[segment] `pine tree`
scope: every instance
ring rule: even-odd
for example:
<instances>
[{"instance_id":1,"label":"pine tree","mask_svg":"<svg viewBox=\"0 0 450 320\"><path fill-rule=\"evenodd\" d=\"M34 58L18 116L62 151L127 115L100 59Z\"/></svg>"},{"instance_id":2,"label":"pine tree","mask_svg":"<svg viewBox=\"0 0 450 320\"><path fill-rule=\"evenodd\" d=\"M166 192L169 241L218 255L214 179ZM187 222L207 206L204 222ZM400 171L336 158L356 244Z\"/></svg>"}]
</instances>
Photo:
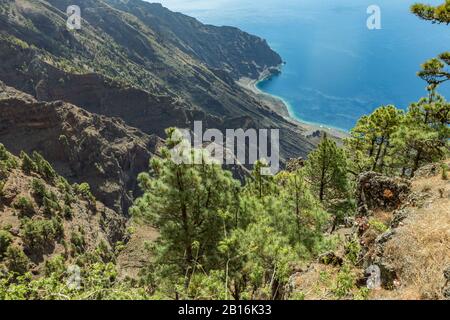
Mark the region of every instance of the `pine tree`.
<instances>
[{"instance_id":1,"label":"pine tree","mask_svg":"<svg viewBox=\"0 0 450 320\"><path fill-rule=\"evenodd\" d=\"M197 269L206 271L214 267L217 263L217 245L224 235L218 231L224 229L224 222L227 226L232 221L225 221L220 212L225 211L236 202L236 194L240 183L233 179L230 172L226 172L218 165L205 163L207 159L201 164L177 164L172 161L171 154L168 148L181 143L176 138L176 130L168 129L167 148L163 148L161 159L153 158L151 162L151 173L144 173L139 176L140 185L144 192L143 196L138 200L131 212L137 217L143 218L159 230L160 236L154 249L155 259L155 268L160 272L159 276L182 277L186 289L189 285L190 279ZM191 152L200 152L198 149Z\"/></svg>"},{"instance_id":2,"label":"pine tree","mask_svg":"<svg viewBox=\"0 0 450 320\"><path fill-rule=\"evenodd\" d=\"M422 64L421 69L418 73L419 77L428 83L428 89L430 92L434 92L440 84L450 80L450 72L446 70L446 67L450 66L450 51L442 54L437 58L433 58L429 60Z\"/></svg>"},{"instance_id":3,"label":"pine tree","mask_svg":"<svg viewBox=\"0 0 450 320\"><path fill-rule=\"evenodd\" d=\"M326 136L315 151L310 154L305 168L306 172L306 177L311 185L311 189L320 201L323 202L341 197L345 195L348 189L346 156L343 150L337 147L336 143Z\"/></svg>"},{"instance_id":4,"label":"pine tree","mask_svg":"<svg viewBox=\"0 0 450 320\"><path fill-rule=\"evenodd\" d=\"M262 199L267 196L273 195L278 193L279 191L276 184L274 182L274 177L270 175L264 175L260 172L262 172L263 168L267 167L266 163L259 161L258 160L255 164L250 176L246 181L244 192L251 194L258 197L258 198Z\"/></svg>"},{"instance_id":5,"label":"pine tree","mask_svg":"<svg viewBox=\"0 0 450 320\"><path fill-rule=\"evenodd\" d=\"M309 255L315 253L316 245L322 238L323 228L327 223L329 218L328 214L324 211L322 206L312 194L307 184L303 170L298 170L292 173L282 172L276 176L276 181L280 188L279 197L282 209L285 213L277 217L277 222L280 224L283 220L285 224L277 229L285 230L284 233L289 236L290 242L293 246L301 246L299 254L304 254Z\"/></svg>"},{"instance_id":6,"label":"pine tree","mask_svg":"<svg viewBox=\"0 0 450 320\"><path fill-rule=\"evenodd\" d=\"M48 182L52 182L56 179L57 175L57 174L48 161L44 159L42 155L35 151L32 155L33 157L34 163L36 164L38 173Z\"/></svg>"},{"instance_id":7,"label":"pine tree","mask_svg":"<svg viewBox=\"0 0 450 320\"><path fill-rule=\"evenodd\" d=\"M348 152L351 157L356 167L356 174L368 170L383 172L386 168L386 157L389 153L391 145L391 137L398 127L402 119L403 115L402 111L389 104L388 106L383 106L377 109L371 115L362 117L357 123L354 129L351 130L351 137L345 141Z\"/></svg>"},{"instance_id":8,"label":"pine tree","mask_svg":"<svg viewBox=\"0 0 450 320\"><path fill-rule=\"evenodd\" d=\"M440 84L450 80L450 72L444 68L450 67L450 52L445 52L438 56L438 58L434 58L429 60L422 65L422 69L418 72L418 76L428 83L428 89L430 92L434 92ZM444 4L438 6L434 6L422 4L415 4L411 7L411 11L420 18L426 20L430 21L433 23L441 23L450 24L450 0L445 0Z\"/></svg>"},{"instance_id":9,"label":"pine tree","mask_svg":"<svg viewBox=\"0 0 450 320\"><path fill-rule=\"evenodd\" d=\"M20 157L22 161L22 169L23 169L25 173L29 174L32 172L37 172L37 167L34 161L23 151L20 153Z\"/></svg>"},{"instance_id":10,"label":"pine tree","mask_svg":"<svg viewBox=\"0 0 450 320\"><path fill-rule=\"evenodd\" d=\"M434 23L439 23L450 24L450 0L445 0L445 3L437 6L434 6L422 4L414 4L411 8L412 13L416 15L420 18L426 20L431 21Z\"/></svg>"},{"instance_id":11,"label":"pine tree","mask_svg":"<svg viewBox=\"0 0 450 320\"><path fill-rule=\"evenodd\" d=\"M423 98L417 103L411 105L400 127L393 136L392 158L395 159L395 164L401 171L402 175L408 174L413 177L415 172L424 164L440 160L448 154L449 146L448 140L450 137L450 105L441 95L433 94L433 98Z\"/></svg>"}]
</instances>

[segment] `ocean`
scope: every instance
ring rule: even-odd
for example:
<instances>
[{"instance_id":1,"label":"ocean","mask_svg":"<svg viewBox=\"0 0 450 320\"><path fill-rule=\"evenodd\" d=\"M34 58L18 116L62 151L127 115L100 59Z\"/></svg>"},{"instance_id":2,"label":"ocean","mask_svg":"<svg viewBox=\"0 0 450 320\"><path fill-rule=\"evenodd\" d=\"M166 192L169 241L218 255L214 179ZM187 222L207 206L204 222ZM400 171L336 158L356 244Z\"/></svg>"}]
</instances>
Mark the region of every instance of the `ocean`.
<instances>
[{"instance_id":1,"label":"ocean","mask_svg":"<svg viewBox=\"0 0 450 320\"><path fill-rule=\"evenodd\" d=\"M360 116L369 113L379 106L393 104L400 108L406 109L408 105L426 94L426 83L416 76L421 64L430 58L450 49L450 26L432 24L417 18L409 12L410 5L418 1L412 0L298 0L273 1L265 0L161 0L162 4L170 9L195 17L204 23L216 25L231 25L266 39L273 49L278 52L286 63L281 74L258 84L262 91L282 98L288 106L292 117L302 121L348 130L352 128ZM381 9L381 30L368 30L366 22L369 16L366 8L375 4ZM450 83L441 86L440 93L450 98ZM426 0L427 3L437 4L443 1Z\"/></svg>"}]
</instances>

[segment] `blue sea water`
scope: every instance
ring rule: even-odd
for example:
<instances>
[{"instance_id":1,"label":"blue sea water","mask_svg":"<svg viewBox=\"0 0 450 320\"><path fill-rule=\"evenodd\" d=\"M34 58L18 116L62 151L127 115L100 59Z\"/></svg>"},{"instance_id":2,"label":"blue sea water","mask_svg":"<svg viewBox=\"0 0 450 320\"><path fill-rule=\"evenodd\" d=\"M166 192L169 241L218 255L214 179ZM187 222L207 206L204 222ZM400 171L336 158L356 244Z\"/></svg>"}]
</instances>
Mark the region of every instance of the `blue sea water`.
<instances>
[{"instance_id":1,"label":"blue sea water","mask_svg":"<svg viewBox=\"0 0 450 320\"><path fill-rule=\"evenodd\" d=\"M160 0L166 7L195 17L205 23L217 25L232 25L262 37L281 55L286 64L281 75L257 84L262 91L281 97L288 104L292 116L303 121L349 130L361 115L369 113L380 105L394 104L398 107L406 109L408 105L426 94L426 83L416 76L419 66L428 59L450 49L450 26L432 24L418 19L409 12L409 7L417 0L258 0ZM369 30L366 25L368 7L374 3L381 8L382 30ZM442 86L439 91L450 99L450 83ZM440 0L426 0L427 3L438 4Z\"/></svg>"}]
</instances>

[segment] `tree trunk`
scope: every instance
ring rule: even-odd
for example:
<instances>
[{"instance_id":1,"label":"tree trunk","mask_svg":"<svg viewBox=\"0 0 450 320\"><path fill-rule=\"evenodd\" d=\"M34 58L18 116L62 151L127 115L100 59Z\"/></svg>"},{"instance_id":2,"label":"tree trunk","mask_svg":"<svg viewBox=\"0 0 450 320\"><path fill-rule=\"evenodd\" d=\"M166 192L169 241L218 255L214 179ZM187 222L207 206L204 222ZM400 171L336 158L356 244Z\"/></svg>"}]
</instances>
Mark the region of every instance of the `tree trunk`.
<instances>
[{"instance_id":1,"label":"tree trunk","mask_svg":"<svg viewBox=\"0 0 450 320\"><path fill-rule=\"evenodd\" d=\"M186 205L182 205L182 214L183 228L185 235L185 255L186 253L185 261L186 265L185 270L186 279L185 280L185 288L188 288L190 281L190 279L189 272L192 267L193 259L194 261L193 254L191 236L190 234L188 217L187 210L185 206Z\"/></svg>"},{"instance_id":2,"label":"tree trunk","mask_svg":"<svg viewBox=\"0 0 450 320\"><path fill-rule=\"evenodd\" d=\"M411 178L413 178L415 174L419 167L422 154L422 152L420 151L418 151L416 156L414 160L414 164L411 173Z\"/></svg>"},{"instance_id":3,"label":"tree trunk","mask_svg":"<svg viewBox=\"0 0 450 320\"><path fill-rule=\"evenodd\" d=\"M384 166L385 165L384 160L387 153L387 151L389 147L389 140L387 140L387 143L386 141L385 146L380 159L380 168L379 168L381 173L383 172Z\"/></svg>"},{"instance_id":4,"label":"tree trunk","mask_svg":"<svg viewBox=\"0 0 450 320\"><path fill-rule=\"evenodd\" d=\"M185 262L186 265L184 269L186 278L185 281L185 288L188 288L190 280L189 272L192 266L192 263L194 259L193 257L192 242L189 225L189 218L186 205L183 198L180 196L181 206L181 222L183 227L184 235ZM184 187L180 172L177 170L177 180L178 186L180 193L184 193Z\"/></svg>"},{"instance_id":5,"label":"tree trunk","mask_svg":"<svg viewBox=\"0 0 450 320\"><path fill-rule=\"evenodd\" d=\"M320 201L323 202L324 198L325 186L323 181L321 181L319 196Z\"/></svg>"},{"instance_id":6,"label":"tree trunk","mask_svg":"<svg viewBox=\"0 0 450 320\"><path fill-rule=\"evenodd\" d=\"M375 145L376 139L372 139L371 148L369 152L369 157L372 157L375 149Z\"/></svg>"},{"instance_id":7,"label":"tree trunk","mask_svg":"<svg viewBox=\"0 0 450 320\"><path fill-rule=\"evenodd\" d=\"M381 141L380 146L378 149L377 153L373 166L372 170L375 171L376 171L377 166L383 147L385 141L385 137L383 137Z\"/></svg>"}]
</instances>

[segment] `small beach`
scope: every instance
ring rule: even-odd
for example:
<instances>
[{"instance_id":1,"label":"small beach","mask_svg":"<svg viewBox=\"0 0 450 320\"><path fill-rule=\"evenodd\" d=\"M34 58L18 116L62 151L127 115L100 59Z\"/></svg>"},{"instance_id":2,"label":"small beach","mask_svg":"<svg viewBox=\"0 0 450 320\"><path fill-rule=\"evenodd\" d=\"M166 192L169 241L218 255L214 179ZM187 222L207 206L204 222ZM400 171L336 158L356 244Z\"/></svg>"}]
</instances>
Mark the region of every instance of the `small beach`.
<instances>
[{"instance_id":1,"label":"small beach","mask_svg":"<svg viewBox=\"0 0 450 320\"><path fill-rule=\"evenodd\" d=\"M328 134L337 138L342 139L348 136L348 132L340 129L329 127L323 124L318 124L308 123L293 117L290 111L289 103L283 100L283 98L267 93L258 88L259 83L266 80L271 75L266 72L263 72L259 79L241 78L237 83L245 89L252 92L255 96L265 103L270 109L284 117L284 118L300 127L306 136L311 135L318 131L322 131L328 133Z\"/></svg>"},{"instance_id":2,"label":"small beach","mask_svg":"<svg viewBox=\"0 0 450 320\"><path fill-rule=\"evenodd\" d=\"M361 116L369 114L382 105L392 104L405 111L410 104L417 101L426 94L426 82L415 75L425 61L447 50L450 37L447 26L430 24L411 15L409 8L416 0L395 1L380 0L376 3L382 10L382 28L378 30L369 30L366 23L368 18L367 9L373 2L362 0L344 0L332 2L323 0L293 0L281 3L275 1L261 0L256 7L250 0L230 1L210 1L205 9L179 9L206 23L220 26L231 25L262 38L288 63L283 66L283 72L269 81L253 81L246 79L243 85L262 97L256 87L274 96L265 98L280 114L299 120L303 125L318 128L334 128L349 131ZM440 86L439 93L450 97L450 86ZM280 105L277 96L288 102L287 107Z\"/></svg>"}]
</instances>

